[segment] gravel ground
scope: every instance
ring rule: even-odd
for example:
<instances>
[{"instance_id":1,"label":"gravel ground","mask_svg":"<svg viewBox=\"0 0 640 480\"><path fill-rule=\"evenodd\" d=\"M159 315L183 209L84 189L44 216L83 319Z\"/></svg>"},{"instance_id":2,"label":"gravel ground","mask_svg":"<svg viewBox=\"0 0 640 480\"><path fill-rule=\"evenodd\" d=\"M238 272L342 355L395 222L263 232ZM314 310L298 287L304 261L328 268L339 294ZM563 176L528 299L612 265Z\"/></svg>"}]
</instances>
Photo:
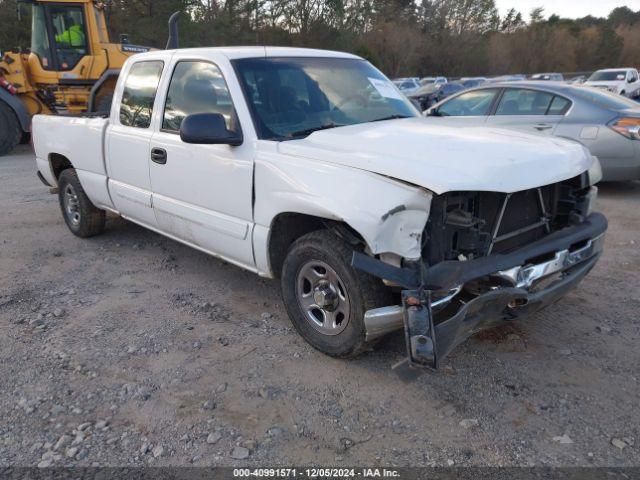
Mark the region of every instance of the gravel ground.
<instances>
[{"instance_id":1,"label":"gravel ground","mask_svg":"<svg viewBox=\"0 0 640 480\"><path fill-rule=\"evenodd\" d=\"M118 218L110 218L104 235L83 241L70 234L62 220L56 199L36 178L33 156L26 148L0 162L0 312L0 465L73 465L204 465L208 466L339 465L437 466L470 465L635 466L640 458L639 370L640 245L640 183L602 185L598 207L608 215L611 225L603 259L581 286L564 300L528 320L474 337L456 350L439 373L425 373L408 382L390 367L403 357L403 335L392 335L378 350L353 361L336 361L313 350L294 332L280 302L277 285Z\"/></svg>"}]
</instances>

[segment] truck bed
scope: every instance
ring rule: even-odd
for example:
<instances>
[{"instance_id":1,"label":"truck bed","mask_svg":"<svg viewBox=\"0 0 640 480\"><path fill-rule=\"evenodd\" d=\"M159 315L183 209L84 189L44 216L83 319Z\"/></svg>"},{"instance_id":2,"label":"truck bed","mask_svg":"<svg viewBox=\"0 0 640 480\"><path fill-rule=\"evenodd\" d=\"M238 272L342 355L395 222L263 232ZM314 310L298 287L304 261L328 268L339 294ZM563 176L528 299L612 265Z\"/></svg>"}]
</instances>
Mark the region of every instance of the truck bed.
<instances>
[{"instance_id":1,"label":"truck bed","mask_svg":"<svg viewBox=\"0 0 640 480\"><path fill-rule=\"evenodd\" d=\"M41 172L50 183L55 184L57 179L47 177L47 173L51 173L48 163L50 152L65 156L78 170L83 170L97 174L106 175L104 156L104 133L108 123L108 119L99 117L53 116L38 115L33 118L34 146L36 155L39 165L44 167ZM42 166L39 161L45 162Z\"/></svg>"},{"instance_id":2,"label":"truck bed","mask_svg":"<svg viewBox=\"0 0 640 480\"><path fill-rule=\"evenodd\" d=\"M104 145L105 131L109 122L108 118L92 116L52 116L38 115L33 118L32 130L34 146L38 168L45 179L52 185L57 185L57 179L52 166L56 162L50 157L54 156L58 159L66 158L74 167L92 201L96 204L104 207L113 208L106 187L107 175L104 157Z\"/></svg>"}]
</instances>

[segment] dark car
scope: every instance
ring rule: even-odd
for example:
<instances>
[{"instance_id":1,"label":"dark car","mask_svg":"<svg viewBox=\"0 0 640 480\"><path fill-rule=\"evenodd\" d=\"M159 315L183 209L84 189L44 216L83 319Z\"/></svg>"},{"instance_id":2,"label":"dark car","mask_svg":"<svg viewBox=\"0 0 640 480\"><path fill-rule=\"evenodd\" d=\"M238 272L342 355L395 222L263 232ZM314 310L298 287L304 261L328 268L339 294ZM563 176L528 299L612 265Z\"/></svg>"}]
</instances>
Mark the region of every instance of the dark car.
<instances>
[{"instance_id":1,"label":"dark car","mask_svg":"<svg viewBox=\"0 0 640 480\"><path fill-rule=\"evenodd\" d=\"M474 88L486 83L486 79L484 78L469 78L471 79L466 79L460 80L460 84L461 82L463 84L465 88Z\"/></svg>"},{"instance_id":2,"label":"dark car","mask_svg":"<svg viewBox=\"0 0 640 480\"><path fill-rule=\"evenodd\" d=\"M459 82L450 82L450 83L438 85L434 84L428 84L421 87L408 96L413 101L419 103L422 110L424 110L450 96L460 92L466 89L463 83Z\"/></svg>"}]
</instances>

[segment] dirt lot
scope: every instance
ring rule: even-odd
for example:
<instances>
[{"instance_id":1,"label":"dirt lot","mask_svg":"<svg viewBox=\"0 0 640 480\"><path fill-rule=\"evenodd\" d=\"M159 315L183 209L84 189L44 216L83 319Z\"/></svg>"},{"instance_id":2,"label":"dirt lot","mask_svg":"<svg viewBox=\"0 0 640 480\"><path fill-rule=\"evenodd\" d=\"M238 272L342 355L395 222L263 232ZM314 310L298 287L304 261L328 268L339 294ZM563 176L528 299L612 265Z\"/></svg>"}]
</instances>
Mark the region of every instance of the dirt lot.
<instances>
[{"instance_id":1,"label":"dirt lot","mask_svg":"<svg viewBox=\"0 0 640 480\"><path fill-rule=\"evenodd\" d=\"M32 153L24 148L18 154L0 159L0 398L0 465L363 465L413 466L436 465L638 465L640 446L639 378L640 306L640 183L604 185L598 207L608 215L611 224L604 258L578 290L533 319L475 337L456 350L440 373L425 373L406 383L390 367L403 357L403 336L391 336L378 350L355 361L336 361L313 350L296 335L281 305L277 285L115 217L111 218L105 235L85 241L72 236L63 223L56 199L36 178Z\"/></svg>"}]
</instances>

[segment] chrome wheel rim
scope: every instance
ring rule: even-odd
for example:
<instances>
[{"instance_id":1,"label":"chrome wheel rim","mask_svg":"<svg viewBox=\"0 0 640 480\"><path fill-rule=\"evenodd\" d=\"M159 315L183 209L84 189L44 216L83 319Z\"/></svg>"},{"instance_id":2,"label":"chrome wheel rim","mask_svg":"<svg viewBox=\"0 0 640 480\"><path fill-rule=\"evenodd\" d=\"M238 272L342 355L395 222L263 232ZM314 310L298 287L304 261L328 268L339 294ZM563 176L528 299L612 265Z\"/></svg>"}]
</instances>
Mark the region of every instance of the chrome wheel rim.
<instances>
[{"instance_id":1,"label":"chrome wheel rim","mask_svg":"<svg viewBox=\"0 0 640 480\"><path fill-rule=\"evenodd\" d=\"M314 329L325 335L336 335L342 332L348 325L350 318L350 300L344 283L334 269L324 262L316 260L311 260L301 266L296 278L296 294L299 305L305 318Z\"/></svg>"},{"instance_id":2,"label":"chrome wheel rim","mask_svg":"<svg viewBox=\"0 0 640 480\"><path fill-rule=\"evenodd\" d=\"M67 184L64 189L63 196L63 202L64 206L65 214L70 223L74 226L79 226L81 219L79 200L77 194L75 190L71 184Z\"/></svg>"}]
</instances>

